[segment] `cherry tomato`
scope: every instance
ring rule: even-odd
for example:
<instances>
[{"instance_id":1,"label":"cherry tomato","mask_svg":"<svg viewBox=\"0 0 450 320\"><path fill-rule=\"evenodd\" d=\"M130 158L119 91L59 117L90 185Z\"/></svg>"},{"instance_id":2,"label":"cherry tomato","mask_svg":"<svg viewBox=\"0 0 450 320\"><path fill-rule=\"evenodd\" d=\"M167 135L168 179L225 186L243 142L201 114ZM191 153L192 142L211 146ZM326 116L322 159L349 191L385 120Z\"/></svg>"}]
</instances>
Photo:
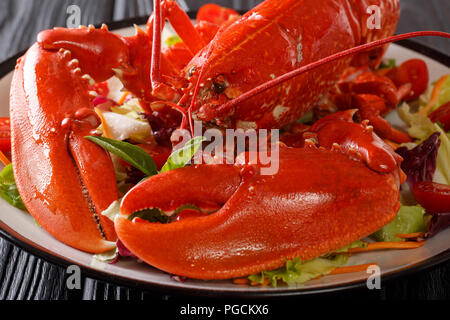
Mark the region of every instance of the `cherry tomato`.
<instances>
[{"instance_id":1,"label":"cherry tomato","mask_svg":"<svg viewBox=\"0 0 450 320\"><path fill-rule=\"evenodd\" d=\"M239 15L234 9L225 8L215 4L206 4L201 7L198 12L197 17L197 22L204 21L208 21L216 24L220 26L221 25L228 20L231 15Z\"/></svg>"},{"instance_id":2,"label":"cherry tomato","mask_svg":"<svg viewBox=\"0 0 450 320\"><path fill-rule=\"evenodd\" d=\"M10 123L10 119L7 117L1 117L0 120L0 151L4 152L5 153L10 151L11 149L11 136Z\"/></svg>"},{"instance_id":3,"label":"cherry tomato","mask_svg":"<svg viewBox=\"0 0 450 320\"><path fill-rule=\"evenodd\" d=\"M404 98L407 101L416 100L427 88L429 79L429 74L428 69L426 64L423 60L419 59L412 59L406 61L399 66L396 70L395 75L395 84L399 87L402 85L409 83L412 85L410 94Z\"/></svg>"},{"instance_id":4,"label":"cherry tomato","mask_svg":"<svg viewBox=\"0 0 450 320\"><path fill-rule=\"evenodd\" d=\"M429 114L429 118L434 122L439 122L443 124L445 132L446 131L450 131L450 102L448 102Z\"/></svg>"},{"instance_id":5,"label":"cherry tomato","mask_svg":"<svg viewBox=\"0 0 450 320\"><path fill-rule=\"evenodd\" d=\"M431 182L421 181L423 182L416 182L413 186L413 193L415 198L421 206L425 208L428 212L433 213L437 213L450 212L450 186L442 184Z\"/></svg>"},{"instance_id":6,"label":"cherry tomato","mask_svg":"<svg viewBox=\"0 0 450 320\"><path fill-rule=\"evenodd\" d=\"M186 210L182 210L175 218L175 221L179 221L190 218L197 217L205 216L208 215L197 210L191 209L184 209Z\"/></svg>"}]
</instances>

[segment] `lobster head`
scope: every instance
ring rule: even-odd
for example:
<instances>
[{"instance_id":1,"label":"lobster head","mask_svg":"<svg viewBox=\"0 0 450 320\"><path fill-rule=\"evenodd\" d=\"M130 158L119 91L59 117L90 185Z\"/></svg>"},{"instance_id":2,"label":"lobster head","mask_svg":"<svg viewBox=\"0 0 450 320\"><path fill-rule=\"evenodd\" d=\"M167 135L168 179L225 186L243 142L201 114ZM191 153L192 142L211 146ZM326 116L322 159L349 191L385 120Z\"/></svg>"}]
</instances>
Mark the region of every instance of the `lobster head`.
<instances>
[{"instance_id":1,"label":"lobster head","mask_svg":"<svg viewBox=\"0 0 450 320\"><path fill-rule=\"evenodd\" d=\"M195 98L191 107L194 118L206 122L211 122L220 126L247 129L280 127L298 119L320 101L337 81L339 76L350 64L375 66L380 63L385 47L329 63L256 95L235 107L223 106L227 101L232 100L258 86L295 69L352 47L387 37L395 32L399 16L399 0L337 1L324 1L322 6L318 7L316 1L305 0L294 2L276 2L278 15L274 11L274 1L265 1L233 23L224 25L217 33L214 39L193 58L183 71L182 75L190 81L189 95ZM316 12L322 19L311 18L310 12Z\"/></svg>"}]
</instances>

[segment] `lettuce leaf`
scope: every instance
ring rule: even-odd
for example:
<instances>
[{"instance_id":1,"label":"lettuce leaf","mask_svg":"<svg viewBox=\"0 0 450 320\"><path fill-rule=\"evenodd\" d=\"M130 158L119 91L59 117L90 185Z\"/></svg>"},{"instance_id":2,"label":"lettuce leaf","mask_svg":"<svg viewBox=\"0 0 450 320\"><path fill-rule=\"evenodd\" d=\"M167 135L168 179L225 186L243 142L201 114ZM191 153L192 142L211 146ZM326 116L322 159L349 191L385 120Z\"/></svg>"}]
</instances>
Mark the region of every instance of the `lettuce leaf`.
<instances>
[{"instance_id":1,"label":"lettuce leaf","mask_svg":"<svg viewBox=\"0 0 450 320\"><path fill-rule=\"evenodd\" d=\"M285 266L271 271L262 271L261 273L251 275L247 278L253 283L264 284L267 280L272 286L276 287L279 282L285 283L289 285L293 285L302 284L317 277L328 274L336 268L346 264L349 256L345 253L351 248L362 247L366 247L367 243L363 241L357 241L349 245L320 257L307 261L302 261L298 258L286 261Z\"/></svg>"},{"instance_id":2,"label":"lettuce leaf","mask_svg":"<svg viewBox=\"0 0 450 320\"><path fill-rule=\"evenodd\" d=\"M438 97L435 104L432 106L431 111L435 110L444 104L450 101L450 76L447 76L446 80L444 81L438 94ZM424 94L422 94L419 98L419 107L420 109L426 106L429 102L431 100L434 89L437 82L432 85L428 87Z\"/></svg>"},{"instance_id":3,"label":"lettuce leaf","mask_svg":"<svg viewBox=\"0 0 450 320\"><path fill-rule=\"evenodd\" d=\"M393 221L388 224L378 231L371 235L371 239L372 238L377 241L384 241L388 242L395 241L403 241L403 239L397 237L396 234L407 234L419 232L425 232L427 229L427 224L424 218L425 210L419 205L416 206L402 206Z\"/></svg>"},{"instance_id":4,"label":"lettuce leaf","mask_svg":"<svg viewBox=\"0 0 450 320\"><path fill-rule=\"evenodd\" d=\"M0 173L0 196L10 204L15 207L25 211L27 210L22 200L17 188L14 177L12 164L8 164Z\"/></svg>"}]
</instances>

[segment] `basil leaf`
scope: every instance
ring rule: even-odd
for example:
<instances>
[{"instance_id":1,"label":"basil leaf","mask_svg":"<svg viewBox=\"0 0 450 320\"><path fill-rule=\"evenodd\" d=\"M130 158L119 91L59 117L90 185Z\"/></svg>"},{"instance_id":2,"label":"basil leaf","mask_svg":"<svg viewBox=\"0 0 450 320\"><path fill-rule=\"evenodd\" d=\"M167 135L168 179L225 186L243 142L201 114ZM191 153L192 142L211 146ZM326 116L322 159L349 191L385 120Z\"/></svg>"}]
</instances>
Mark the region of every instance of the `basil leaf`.
<instances>
[{"instance_id":1,"label":"basil leaf","mask_svg":"<svg viewBox=\"0 0 450 320\"><path fill-rule=\"evenodd\" d=\"M155 223L155 222L164 223L168 223L170 217L166 215L160 210L158 208L154 208L152 209L147 209L135 212L128 217L128 220L132 220L137 217L138 217L147 221Z\"/></svg>"},{"instance_id":2,"label":"basil leaf","mask_svg":"<svg viewBox=\"0 0 450 320\"><path fill-rule=\"evenodd\" d=\"M197 136L188 141L183 147L174 151L169 157L164 165L160 171L162 173L171 170L183 167L190 161L200 147L204 140L204 136Z\"/></svg>"},{"instance_id":3,"label":"basil leaf","mask_svg":"<svg viewBox=\"0 0 450 320\"><path fill-rule=\"evenodd\" d=\"M148 176L151 176L157 174L157 168L155 163L149 154L141 148L135 145L122 141L115 140L103 137L93 136L86 136L85 138L97 144L106 150L114 154L134 167L138 169Z\"/></svg>"},{"instance_id":4,"label":"basil leaf","mask_svg":"<svg viewBox=\"0 0 450 320\"><path fill-rule=\"evenodd\" d=\"M13 171L12 164L8 164L0 173L0 196L13 206L22 210L26 211L26 208L22 200L17 188L14 177Z\"/></svg>"},{"instance_id":5,"label":"basil leaf","mask_svg":"<svg viewBox=\"0 0 450 320\"><path fill-rule=\"evenodd\" d=\"M199 212L201 212L201 210L196 206L192 204L184 204L186 205L181 205L181 206L177 208L173 215L174 217L184 210L188 209L195 210Z\"/></svg>"}]
</instances>

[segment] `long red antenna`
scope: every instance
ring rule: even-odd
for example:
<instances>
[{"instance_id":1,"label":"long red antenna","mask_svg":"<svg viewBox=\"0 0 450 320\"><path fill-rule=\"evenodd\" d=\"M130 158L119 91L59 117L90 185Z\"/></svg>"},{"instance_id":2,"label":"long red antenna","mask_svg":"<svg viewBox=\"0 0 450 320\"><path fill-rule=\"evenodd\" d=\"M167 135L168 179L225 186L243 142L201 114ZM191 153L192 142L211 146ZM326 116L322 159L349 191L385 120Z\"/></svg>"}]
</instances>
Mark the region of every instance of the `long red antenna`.
<instances>
[{"instance_id":1,"label":"long red antenna","mask_svg":"<svg viewBox=\"0 0 450 320\"><path fill-rule=\"evenodd\" d=\"M151 78L152 88L154 88L160 83L161 77L160 69L161 53L161 7L160 0L154 0L154 12L153 37L152 50L151 73Z\"/></svg>"},{"instance_id":2,"label":"long red antenna","mask_svg":"<svg viewBox=\"0 0 450 320\"><path fill-rule=\"evenodd\" d=\"M306 65L284 74L274 79L264 83L256 87L234 99L222 105L217 108L218 116L225 115L233 108L239 104L253 97L258 94L263 92L306 72L310 71L330 62L364 51L368 50L393 42L410 38L426 36L437 36L439 37L450 38L450 33L435 31L418 31L394 36L358 46L342 51Z\"/></svg>"}]
</instances>

